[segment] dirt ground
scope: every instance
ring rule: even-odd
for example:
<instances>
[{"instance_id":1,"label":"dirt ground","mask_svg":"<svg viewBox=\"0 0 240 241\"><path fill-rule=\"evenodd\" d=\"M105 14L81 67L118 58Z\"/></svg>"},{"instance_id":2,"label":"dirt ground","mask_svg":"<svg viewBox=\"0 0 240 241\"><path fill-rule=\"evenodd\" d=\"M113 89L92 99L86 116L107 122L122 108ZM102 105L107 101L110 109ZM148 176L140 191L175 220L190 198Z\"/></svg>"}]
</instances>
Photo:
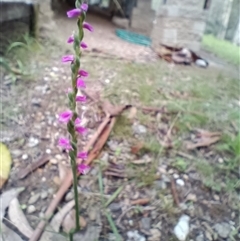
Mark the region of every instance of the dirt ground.
<instances>
[{"instance_id":1,"label":"dirt ground","mask_svg":"<svg viewBox=\"0 0 240 241\"><path fill-rule=\"evenodd\" d=\"M86 226L78 240L92 241L97 240L156 241L178 240L174 234L174 228L184 213L190 219L188 241L232 241L240 239L239 226L239 195L238 170L239 158L235 162L234 154L218 150L210 145L190 151L181 148L179 143L197 140L197 134L192 131L194 125L209 128L208 134L214 131L229 133L235 137L238 130L234 124L236 120L230 120L224 104L231 106L232 110L238 110L236 91L236 82L229 79L228 72L236 76L235 72L221 61L213 61L208 70L198 68L169 65L158 59L156 55L150 48L139 46L125 42L115 35L115 27L106 19L100 16L89 14L86 20L94 26L94 33L86 33L84 40L92 51L86 52L83 56L81 65L91 73L86 82L89 90L100 93L101 97L107 98L114 104L131 104L137 106L120 117L112 134L98 159L94 163L89 173L79 179L79 194L81 210L80 214L86 222ZM64 179L64 169L69 166L68 156L57 146L58 137L67 135L65 126L58 123L57 114L65 110L67 103L66 89L70 86L70 68L68 64L62 64L60 60L62 55L71 52L71 47L65 42L75 28L75 20L66 19L64 10L54 16L55 28L47 38L42 31L40 43L42 47L40 51L20 52L21 57L25 52L32 76L18 76L15 83L11 82L11 76L3 70L1 74L1 88L3 113L1 125L1 141L7 144L11 152L13 163L9 179L2 192L15 187L26 187L18 198L22 209L33 230L43 217L47 207ZM95 132L103 118L101 110L89 100L86 104L79 106L79 112L88 127L88 135L79 140L79 147L83 147ZM211 93L215 99L206 98L203 93L191 96L201 83L202 93L206 90L209 81L203 81L209 77L214 84L221 83L219 92L213 93L215 87L211 87ZM227 103L224 99L218 106L224 105L216 112L218 121L205 124L211 118L211 108L204 112L207 105L213 104L217 106L220 95L227 98ZM204 100L204 108L193 106L191 110L184 106L177 110L166 104L172 101L180 105L185 98L187 104ZM227 193L224 187L224 171L233 179L233 191ZM226 167L230 159L234 159L234 165L232 169L221 169L220 174L213 175L215 164ZM50 160L24 177L26 167L43 160ZM72 189L67 192L58 208L62 208L74 198ZM138 105L155 106L162 109L149 113L142 113ZM46 231L51 236L41 241L60 239L55 232L50 232L47 226ZM198 113L207 115L207 120L203 118L195 123L192 116ZM62 224L57 232L65 232L66 227ZM109 214L118 231L114 230L108 216ZM105 209L103 204L112 199ZM178 84L187 88L182 91ZM25 236L21 234L22 240L28 240ZM13 229L11 222L5 222ZM98 189L103 185L103 193ZM122 238L116 237L116 231ZM182 114L189 111L188 115ZM219 189L215 182L219 183Z\"/></svg>"}]
</instances>

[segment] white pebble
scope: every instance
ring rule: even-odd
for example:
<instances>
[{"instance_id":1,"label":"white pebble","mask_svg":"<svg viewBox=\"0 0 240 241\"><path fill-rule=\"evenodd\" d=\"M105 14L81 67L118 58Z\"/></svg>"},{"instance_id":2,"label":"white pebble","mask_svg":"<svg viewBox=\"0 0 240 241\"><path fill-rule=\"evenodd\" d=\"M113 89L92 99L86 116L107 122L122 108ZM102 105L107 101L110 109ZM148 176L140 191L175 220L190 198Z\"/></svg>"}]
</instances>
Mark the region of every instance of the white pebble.
<instances>
[{"instance_id":1,"label":"white pebble","mask_svg":"<svg viewBox=\"0 0 240 241\"><path fill-rule=\"evenodd\" d=\"M190 230L189 225L190 217L186 215L182 215L179 220L177 224L174 228L174 233L178 239L180 241L185 241L188 235Z\"/></svg>"},{"instance_id":2,"label":"white pebble","mask_svg":"<svg viewBox=\"0 0 240 241\"><path fill-rule=\"evenodd\" d=\"M42 182L45 182L46 181L46 177L42 177Z\"/></svg>"},{"instance_id":3,"label":"white pebble","mask_svg":"<svg viewBox=\"0 0 240 241\"><path fill-rule=\"evenodd\" d=\"M176 184L180 186L184 186L185 184L183 180L181 179L177 179L176 182Z\"/></svg>"},{"instance_id":4,"label":"white pebble","mask_svg":"<svg viewBox=\"0 0 240 241\"><path fill-rule=\"evenodd\" d=\"M34 205L30 205L29 207L28 205L27 212L29 214L30 214L36 211L36 207Z\"/></svg>"},{"instance_id":5,"label":"white pebble","mask_svg":"<svg viewBox=\"0 0 240 241\"><path fill-rule=\"evenodd\" d=\"M46 153L49 154L51 153L51 149L46 149Z\"/></svg>"},{"instance_id":6,"label":"white pebble","mask_svg":"<svg viewBox=\"0 0 240 241\"><path fill-rule=\"evenodd\" d=\"M24 160L28 159L28 155L27 154L23 154L22 157L23 161Z\"/></svg>"},{"instance_id":7,"label":"white pebble","mask_svg":"<svg viewBox=\"0 0 240 241\"><path fill-rule=\"evenodd\" d=\"M111 80L107 79L106 78L105 83L109 84L107 83L110 83L110 81Z\"/></svg>"},{"instance_id":8,"label":"white pebble","mask_svg":"<svg viewBox=\"0 0 240 241\"><path fill-rule=\"evenodd\" d=\"M52 69L54 72L58 72L60 70L56 67L52 67Z\"/></svg>"},{"instance_id":9,"label":"white pebble","mask_svg":"<svg viewBox=\"0 0 240 241\"><path fill-rule=\"evenodd\" d=\"M50 158L50 163L54 165L56 165L58 162L59 161L53 158L51 160Z\"/></svg>"},{"instance_id":10,"label":"white pebble","mask_svg":"<svg viewBox=\"0 0 240 241\"><path fill-rule=\"evenodd\" d=\"M179 177L180 176L176 173L173 174L174 179L178 179Z\"/></svg>"}]
</instances>

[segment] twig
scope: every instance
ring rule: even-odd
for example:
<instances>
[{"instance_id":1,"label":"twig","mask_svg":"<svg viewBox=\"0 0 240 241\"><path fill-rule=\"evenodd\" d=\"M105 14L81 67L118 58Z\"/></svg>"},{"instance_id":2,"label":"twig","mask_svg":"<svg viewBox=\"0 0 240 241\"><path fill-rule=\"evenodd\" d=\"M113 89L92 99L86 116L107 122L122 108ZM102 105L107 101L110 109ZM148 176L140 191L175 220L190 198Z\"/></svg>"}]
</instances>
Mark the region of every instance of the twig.
<instances>
[{"instance_id":1,"label":"twig","mask_svg":"<svg viewBox=\"0 0 240 241\"><path fill-rule=\"evenodd\" d=\"M174 126L178 118L179 118L180 112L179 112L174 119L170 126L166 135L167 138L170 138L171 133Z\"/></svg>"},{"instance_id":2,"label":"twig","mask_svg":"<svg viewBox=\"0 0 240 241\"><path fill-rule=\"evenodd\" d=\"M126 176L127 175L118 173L106 171L104 174L107 176L119 177L120 178L126 178Z\"/></svg>"},{"instance_id":3,"label":"twig","mask_svg":"<svg viewBox=\"0 0 240 241\"><path fill-rule=\"evenodd\" d=\"M131 202L131 205L145 205L150 202L150 199L146 198L141 199L133 200Z\"/></svg>"},{"instance_id":4,"label":"twig","mask_svg":"<svg viewBox=\"0 0 240 241\"><path fill-rule=\"evenodd\" d=\"M130 207L121 214L118 218L116 222L117 226L118 226L122 229L124 229L124 228L121 224L121 220L125 215L125 214L131 210L136 208L136 206L131 206L133 207Z\"/></svg>"},{"instance_id":5,"label":"twig","mask_svg":"<svg viewBox=\"0 0 240 241\"><path fill-rule=\"evenodd\" d=\"M171 190L175 204L178 206L179 206L179 200L176 189L175 182L172 178L171 183Z\"/></svg>"},{"instance_id":6,"label":"twig","mask_svg":"<svg viewBox=\"0 0 240 241\"><path fill-rule=\"evenodd\" d=\"M196 158L195 157L183 152L179 151L178 151L174 153L176 153L176 154L182 157L184 157L190 160L195 160Z\"/></svg>"}]
</instances>

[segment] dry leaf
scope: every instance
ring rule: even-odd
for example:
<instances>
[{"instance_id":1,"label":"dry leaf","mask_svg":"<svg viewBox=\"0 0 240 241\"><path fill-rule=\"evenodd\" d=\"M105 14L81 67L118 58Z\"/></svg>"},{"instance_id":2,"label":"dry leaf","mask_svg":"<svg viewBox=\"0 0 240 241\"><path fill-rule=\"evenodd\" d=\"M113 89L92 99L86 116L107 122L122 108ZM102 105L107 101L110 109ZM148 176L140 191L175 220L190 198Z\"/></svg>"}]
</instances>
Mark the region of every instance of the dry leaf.
<instances>
[{"instance_id":1,"label":"dry leaf","mask_svg":"<svg viewBox=\"0 0 240 241\"><path fill-rule=\"evenodd\" d=\"M62 224L63 230L67 233L69 233L71 229L74 229L75 227L75 223L76 225L75 221L76 217L75 219L75 211L74 209L72 210L68 213L64 219ZM79 220L81 229L84 229L85 228L87 224L84 218L80 216L79 215Z\"/></svg>"},{"instance_id":2,"label":"dry leaf","mask_svg":"<svg viewBox=\"0 0 240 241\"><path fill-rule=\"evenodd\" d=\"M1 241L23 241L21 237L12 230L9 228L3 223L1 223Z\"/></svg>"},{"instance_id":3,"label":"dry leaf","mask_svg":"<svg viewBox=\"0 0 240 241\"><path fill-rule=\"evenodd\" d=\"M40 241L58 241L67 240L62 235L58 234L61 224L64 218L67 214L74 206L75 203L74 200L72 200L65 205L52 219L52 220L48 226L47 225L46 230L42 235Z\"/></svg>"},{"instance_id":4,"label":"dry leaf","mask_svg":"<svg viewBox=\"0 0 240 241\"><path fill-rule=\"evenodd\" d=\"M20 206L19 202L17 198L14 198L10 203L9 205L8 214L10 221L15 225L17 229L27 237L30 238L33 232L33 230L30 226Z\"/></svg>"},{"instance_id":5,"label":"dry leaf","mask_svg":"<svg viewBox=\"0 0 240 241\"><path fill-rule=\"evenodd\" d=\"M132 154L136 154L144 147L144 143L141 142L137 144L136 145L131 147L131 152Z\"/></svg>"},{"instance_id":6,"label":"dry leaf","mask_svg":"<svg viewBox=\"0 0 240 241\"><path fill-rule=\"evenodd\" d=\"M105 113L110 115L111 116L117 116L121 114L124 110L129 108L132 106L130 105L122 105L114 106L107 100L106 99L103 103L102 107Z\"/></svg>"},{"instance_id":7,"label":"dry leaf","mask_svg":"<svg viewBox=\"0 0 240 241\"><path fill-rule=\"evenodd\" d=\"M197 142L198 143L191 143L187 144L187 147L185 147L189 150L192 150L199 147L206 147L211 145L215 143L220 140L220 139L219 135L218 137L204 138L199 139Z\"/></svg>"},{"instance_id":8,"label":"dry leaf","mask_svg":"<svg viewBox=\"0 0 240 241\"><path fill-rule=\"evenodd\" d=\"M72 201L68 202L52 219L51 223L50 221L50 225L56 233L57 232L58 232L60 228L62 222L64 218L70 210L74 207L75 203L73 199Z\"/></svg>"},{"instance_id":9,"label":"dry leaf","mask_svg":"<svg viewBox=\"0 0 240 241\"><path fill-rule=\"evenodd\" d=\"M12 162L10 153L7 147L7 146L2 143L0 143L0 190L4 184L7 180L9 176L10 171Z\"/></svg>"},{"instance_id":10,"label":"dry leaf","mask_svg":"<svg viewBox=\"0 0 240 241\"><path fill-rule=\"evenodd\" d=\"M0 197L0 220L1 222L3 218L5 213L6 208L7 208L12 200L18 196L18 194L25 190L25 188L23 187L19 187L21 188L17 188L11 189L3 193Z\"/></svg>"},{"instance_id":11,"label":"dry leaf","mask_svg":"<svg viewBox=\"0 0 240 241\"><path fill-rule=\"evenodd\" d=\"M131 163L136 164L146 164L151 162L151 160L149 159L147 160L135 160L131 161Z\"/></svg>"}]
</instances>

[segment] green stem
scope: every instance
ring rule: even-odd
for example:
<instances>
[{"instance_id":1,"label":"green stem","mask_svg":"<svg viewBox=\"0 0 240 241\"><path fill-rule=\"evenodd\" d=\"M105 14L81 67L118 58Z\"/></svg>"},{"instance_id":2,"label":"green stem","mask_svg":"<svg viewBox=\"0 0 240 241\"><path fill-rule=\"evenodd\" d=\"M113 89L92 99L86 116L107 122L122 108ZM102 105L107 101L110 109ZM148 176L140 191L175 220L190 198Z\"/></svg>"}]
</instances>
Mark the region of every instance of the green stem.
<instances>
[{"instance_id":1,"label":"green stem","mask_svg":"<svg viewBox=\"0 0 240 241\"><path fill-rule=\"evenodd\" d=\"M72 149L69 153L70 159L71 159L71 163L73 178L74 199L75 203L75 219L76 227L74 231L69 234L70 241L73 240L73 235L74 233L80 231L79 213L78 190L78 183L77 162L76 163L77 155L77 135L76 133L74 124L77 117L76 108L76 98L78 90L76 85L78 73L80 66L80 57L81 53L79 45L83 38L83 28L82 24L85 19L85 13L83 13L79 18L77 23L79 32L78 31L78 35L74 36L74 41L75 59L71 66L72 72L72 94L69 95L69 106L73 113L74 113L72 118L70 122L68 124L68 131L71 136L71 141ZM76 0L76 5L82 3L82 1L78 0L77 2Z\"/></svg>"}]
</instances>

